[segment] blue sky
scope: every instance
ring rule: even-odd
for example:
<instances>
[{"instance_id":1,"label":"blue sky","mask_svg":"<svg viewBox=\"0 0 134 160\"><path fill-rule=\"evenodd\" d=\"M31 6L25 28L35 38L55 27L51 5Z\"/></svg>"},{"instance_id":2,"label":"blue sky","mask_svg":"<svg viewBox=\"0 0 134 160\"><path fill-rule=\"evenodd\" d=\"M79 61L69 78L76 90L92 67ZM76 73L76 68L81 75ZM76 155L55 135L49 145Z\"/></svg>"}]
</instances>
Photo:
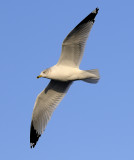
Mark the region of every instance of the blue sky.
<instances>
[{"instance_id":1,"label":"blue sky","mask_svg":"<svg viewBox=\"0 0 134 160\"><path fill-rule=\"evenodd\" d=\"M133 8L134 4L133 0L104 1L100 0L82 0L84 1L72 0L65 1L59 0L54 1L32 0L25 0L21 1L13 0L0 0L0 71L1 75L0 82L0 95L1 99L0 104L1 110L0 123L1 121L0 143L0 159L8 160L11 159L20 159L18 160L30 159L34 160L41 159L51 160L55 159L60 160L88 159L97 160L134 160L134 43L134 19L133 17L134 13ZM30 149L29 139L31 118L34 104L36 97L46 86L50 81L46 79L36 79L36 76L44 69L56 64L60 55L62 42L68 33L85 17L97 7L101 8L100 9L86 45L85 51L80 68L83 69L93 69L98 68L101 76L99 83L95 85L82 82L76 82L72 85L67 94L54 113L51 120L48 124L46 130L42 136L34 149Z\"/></svg>"}]
</instances>

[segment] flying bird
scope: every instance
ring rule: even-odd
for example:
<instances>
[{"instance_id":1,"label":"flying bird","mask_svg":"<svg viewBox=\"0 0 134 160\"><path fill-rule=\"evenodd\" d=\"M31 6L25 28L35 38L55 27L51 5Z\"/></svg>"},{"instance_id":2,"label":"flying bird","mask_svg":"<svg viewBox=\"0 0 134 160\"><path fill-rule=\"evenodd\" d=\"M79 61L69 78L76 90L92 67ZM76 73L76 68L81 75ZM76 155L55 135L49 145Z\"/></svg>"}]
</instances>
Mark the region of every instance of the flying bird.
<instances>
[{"instance_id":1,"label":"flying bird","mask_svg":"<svg viewBox=\"0 0 134 160\"><path fill-rule=\"evenodd\" d=\"M30 144L31 148L35 146L39 138L45 129L46 126L51 117L53 112L56 108L67 92L72 83L77 80L82 80L89 83L97 83L100 77L99 75L99 71L97 69L89 70L80 70L79 67L83 54L86 42L89 35L91 29L95 21L95 18L97 14L99 9L97 8L93 11L74 28L67 36L64 40L62 44L62 48L61 55L57 64L41 72L41 73L37 78L41 77L50 79L50 82L46 88L38 95L36 100L35 103L32 115L32 118L30 132Z\"/></svg>"}]
</instances>

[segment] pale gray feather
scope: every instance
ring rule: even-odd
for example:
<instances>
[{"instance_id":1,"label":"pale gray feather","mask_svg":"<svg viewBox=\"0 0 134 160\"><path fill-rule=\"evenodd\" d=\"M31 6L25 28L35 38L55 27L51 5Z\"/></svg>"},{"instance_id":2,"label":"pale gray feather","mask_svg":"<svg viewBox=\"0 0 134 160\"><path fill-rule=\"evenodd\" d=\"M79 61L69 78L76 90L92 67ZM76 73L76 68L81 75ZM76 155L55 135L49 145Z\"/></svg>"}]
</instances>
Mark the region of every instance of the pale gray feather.
<instances>
[{"instance_id":1,"label":"pale gray feather","mask_svg":"<svg viewBox=\"0 0 134 160\"><path fill-rule=\"evenodd\" d=\"M79 67L83 54L87 38L88 38L89 34L94 22L95 16L96 16L98 12L98 8L97 8L91 13L82 21L72 30L64 40L62 46L62 50L60 58L57 64L60 65L66 65L75 67Z\"/></svg>"},{"instance_id":2,"label":"pale gray feather","mask_svg":"<svg viewBox=\"0 0 134 160\"><path fill-rule=\"evenodd\" d=\"M63 98L65 95L67 91L72 83L73 82L63 82L59 81L51 80L46 89L41 92L37 97L34 108L32 116L32 125L34 129L37 133L39 135L41 135L45 128L47 124L50 119L53 112L57 106ZM34 143L32 142L30 143L34 145ZM31 134L32 136L32 133Z\"/></svg>"}]
</instances>

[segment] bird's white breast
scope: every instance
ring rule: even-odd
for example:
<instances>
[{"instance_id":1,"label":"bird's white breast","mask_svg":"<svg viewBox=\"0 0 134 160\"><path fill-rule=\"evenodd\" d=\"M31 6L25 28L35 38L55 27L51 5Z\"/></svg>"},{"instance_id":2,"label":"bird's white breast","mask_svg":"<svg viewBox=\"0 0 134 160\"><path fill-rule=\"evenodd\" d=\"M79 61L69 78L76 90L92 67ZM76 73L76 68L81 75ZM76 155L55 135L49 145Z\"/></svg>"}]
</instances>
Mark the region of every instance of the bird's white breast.
<instances>
[{"instance_id":1,"label":"bird's white breast","mask_svg":"<svg viewBox=\"0 0 134 160\"><path fill-rule=\"evenodd\" d=\"M77 68L70 67L68 66L56 65L52 67L51 66L50 71L47 77L47 78L56 80L65 81L74 80L78 79L78 74L79 76L80 70Z\"/></svg>"}]
</instances>

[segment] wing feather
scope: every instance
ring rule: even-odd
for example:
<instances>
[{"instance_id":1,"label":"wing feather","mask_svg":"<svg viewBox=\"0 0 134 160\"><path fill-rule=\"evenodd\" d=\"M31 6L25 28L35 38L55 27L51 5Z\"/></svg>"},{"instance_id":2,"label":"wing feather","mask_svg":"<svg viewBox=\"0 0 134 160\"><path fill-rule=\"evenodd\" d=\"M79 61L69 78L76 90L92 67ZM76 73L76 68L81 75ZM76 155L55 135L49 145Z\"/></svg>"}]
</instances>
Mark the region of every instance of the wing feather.
<instances>
[{"instance_id":1,"label":"wing feather","mask_svg":"<svg viewBox=\"0 0 134 160\"><path fill-rule=\"evenodd\" d=\"M65 95L67 91L72 83L73 82L61 82L59 81L51 80L46 89L41 92L37 97L33 111L31 124L30 137L30 142L31 148L35 146L39 138L43 132L47 124L51 117L53 112L57 106L58 105Z\"/></svg>"},{"instance_id":2,"label":"wing feather","mask_svg":"<svg viewBox=\"0 0 134 160\"><path fill-rule=\"evenodd\" d=\"M70 32L64 40L62 46L62 50L60 58L57 64L60 65L68 65L74 67L79 67L83 54L87 38L88 38L90 31L94 23L96 15L97 15L99 9L97 8L92 12L82 21Z\"/></svg>"}]
</instances>

